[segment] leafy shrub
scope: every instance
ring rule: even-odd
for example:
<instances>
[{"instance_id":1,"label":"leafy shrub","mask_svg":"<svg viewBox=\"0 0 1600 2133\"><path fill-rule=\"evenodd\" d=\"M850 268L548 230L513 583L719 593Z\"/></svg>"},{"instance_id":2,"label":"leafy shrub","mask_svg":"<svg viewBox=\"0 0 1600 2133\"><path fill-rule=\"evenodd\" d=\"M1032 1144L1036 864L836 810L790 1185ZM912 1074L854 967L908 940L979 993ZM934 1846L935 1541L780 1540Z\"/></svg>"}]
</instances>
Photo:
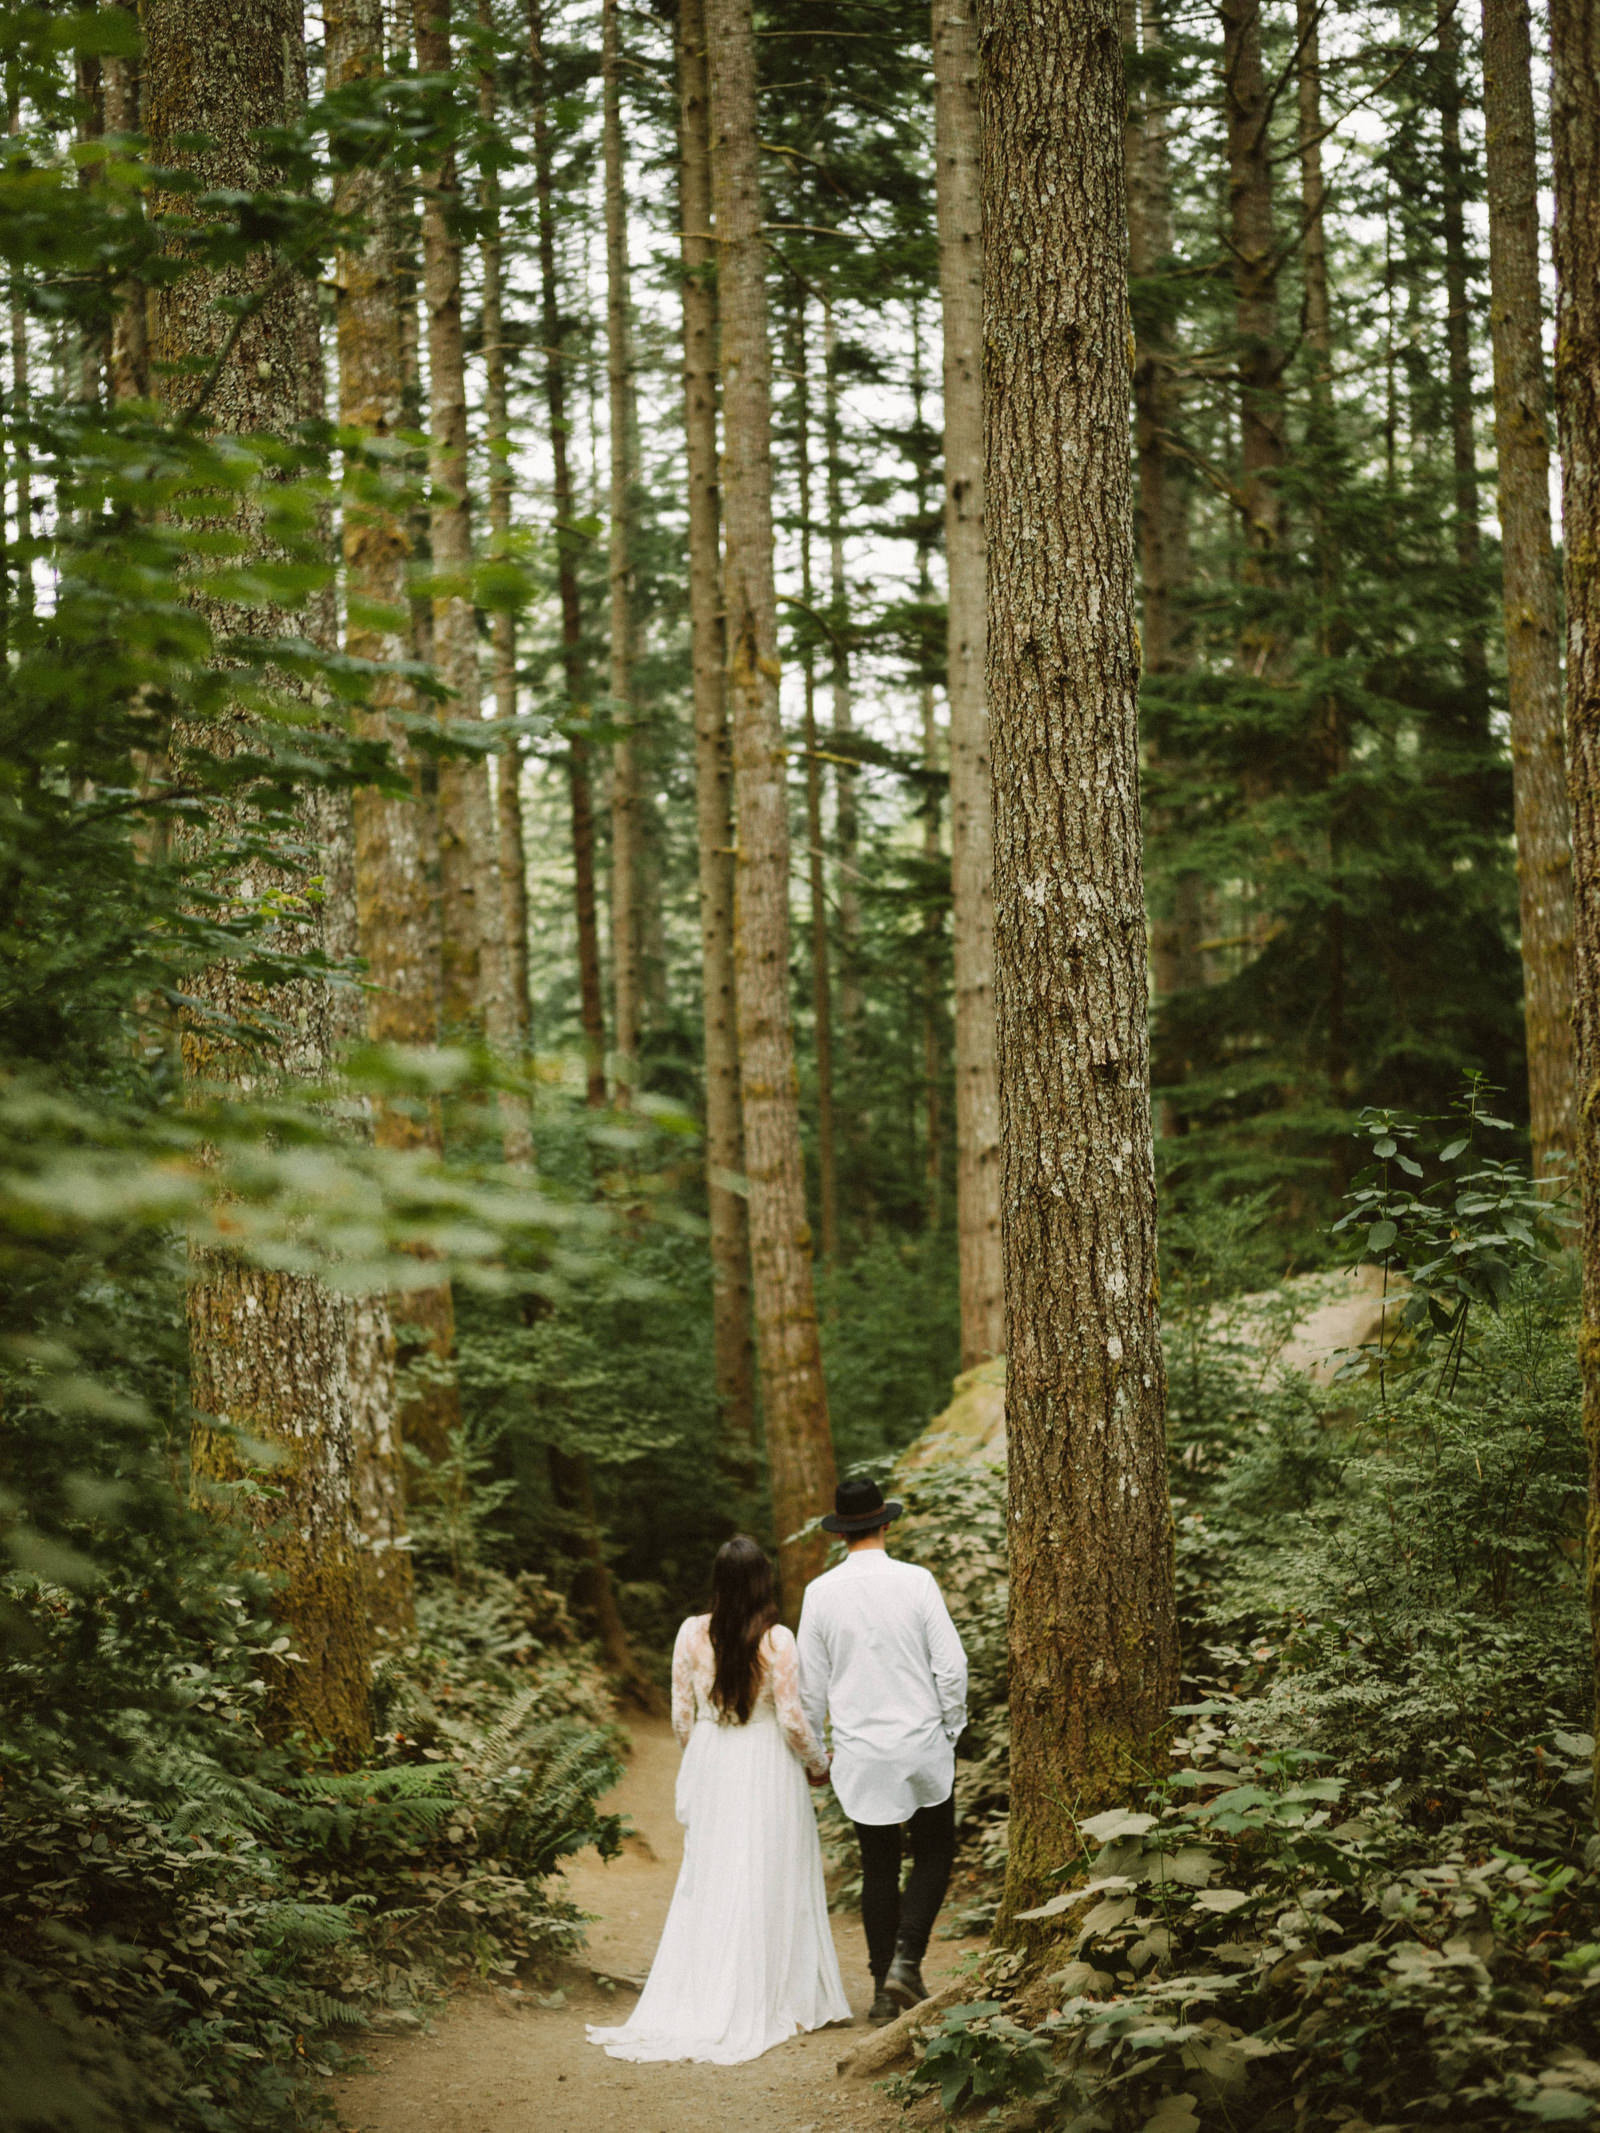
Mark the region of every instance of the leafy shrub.
<instances>
[{"instance_id":1,"label":"leafy shrub","mask_svg":"<svg viewBox=\"0 0 1600 2133\"><path fill-rule=\"evenodd\" d=\"M554 1597L536 1581L483 1577L467 1590L422 1588L417 1642L388 1660L380 1691L389 1729L370 1764L346 1773L297 1768L254 1736L260 1666L278 1640L234 1597L228 1639L188 1653L172 1682L169 1721L141 1716L142 1754L116 1779L8 1752L0 1815L0 2045L31 2100L18 2125L51 2129L266 2128L295 2118L301 2075L326 2062L329 2034L424 1995L450 1970L509 1971L573 1940L581 1922L546 1886L562 1858L591 1843L614 1851L619 1824L593 1806L618 1773L601 1682ZM36 1621L41 1668L52 1640L77 1641L86 1604L56 1589L12 1587L11 1601Z\"/></svg>"}]
</instances>

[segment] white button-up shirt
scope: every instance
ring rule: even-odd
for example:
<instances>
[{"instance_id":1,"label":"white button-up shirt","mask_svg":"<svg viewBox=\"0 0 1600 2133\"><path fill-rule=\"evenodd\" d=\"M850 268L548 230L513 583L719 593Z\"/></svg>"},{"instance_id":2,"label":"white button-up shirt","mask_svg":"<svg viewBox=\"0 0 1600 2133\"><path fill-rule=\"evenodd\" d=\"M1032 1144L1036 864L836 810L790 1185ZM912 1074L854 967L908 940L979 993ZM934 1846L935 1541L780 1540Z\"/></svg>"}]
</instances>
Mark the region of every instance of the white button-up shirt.
<instances>
[{"instance_id":1,"label":"white button-up shirt","mask_svg":"<svg viewBox=\"0 0 1600 2133\"><path fill-rule=\"evenodd\" d=\"M954 1745L966 1725L967 1657L932 1573L875 1549L858 1550L806 1588L798 1635L802 1706L814 1734L821 1740L825 1716L832 1724L834 1790L850 1819L873 1826L904 1822L920 1808L944 1802L954 1789Z\"/></svg>"}]
</instances>

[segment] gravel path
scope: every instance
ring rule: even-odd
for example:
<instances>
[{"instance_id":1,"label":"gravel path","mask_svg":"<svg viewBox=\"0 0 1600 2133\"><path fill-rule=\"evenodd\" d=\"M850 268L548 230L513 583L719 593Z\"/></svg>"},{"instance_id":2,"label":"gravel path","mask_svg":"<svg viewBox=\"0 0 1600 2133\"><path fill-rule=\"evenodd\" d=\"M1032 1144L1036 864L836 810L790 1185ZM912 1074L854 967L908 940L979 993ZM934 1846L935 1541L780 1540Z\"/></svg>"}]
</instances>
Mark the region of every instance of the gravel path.
<instances>
[{"instance_id":1,"label":"gravel path","mask_svg":"<svg viewBox=\"0 0 1600 2133\"><path fill-rule=\"evenodd\" d=\"M853 1913L835 1915L834 1927L846 1989L859 2015L855 2023L799 2037L742 2067L619 2064L585 2041L586 2022L625 2020L636 1995L624 1985L609 1987L595 1977L643 1978L664 1921L681 1856L681 1832L672 1808L678 1749L665 1722L629 1719L634 1755L609 1805L629 1816L637 1832L621 1858L607 1865L590 1851L571 1863L565 1879L573 1900L596 1916L589 1935L588 1969L569 1970L556 2005L484 1990L458 1996L425 2034L368 2041L369 2071L345 2077L334 2086L342 2133L736 2133L884 2133L906 2121L876 2085L839 2078L837 2063L869 2033L860 2018L871 1996L859 1920ZM937 1988L979 1944L936 1939L924 1970Z\"/></svg>"}]
</instances>

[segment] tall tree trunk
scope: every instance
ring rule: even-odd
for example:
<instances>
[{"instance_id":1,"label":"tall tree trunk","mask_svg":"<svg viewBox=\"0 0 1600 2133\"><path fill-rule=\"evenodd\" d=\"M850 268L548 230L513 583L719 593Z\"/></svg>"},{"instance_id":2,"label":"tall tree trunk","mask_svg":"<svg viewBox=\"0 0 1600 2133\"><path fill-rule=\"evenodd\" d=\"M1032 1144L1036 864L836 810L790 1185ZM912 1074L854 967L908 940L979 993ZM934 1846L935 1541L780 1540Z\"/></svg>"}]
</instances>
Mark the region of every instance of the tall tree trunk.
<instances>
[{"instance_id":1,"label":"tall tree trunk","mask_svg":"<svg viewBox=\"0 0 1600 2133\"><path fill-rule=\"evenodd\" d=\"M994 753L997 990L1004 1177L1010 1557L1011 1839L1003 1919L1041 1900L1076 1847L1081 1815L1126 1797L1148 1777L1178 1681L1172 1531L1167 1489L1146 1023L1146 951L1138 798L1138 659L1131 512L1123 69L1116 0L1079 0L1045 15L1017 0L985 0L982 104L989 575L988 678Z\"/></svg>"},{"instance_id":2,"label":"tall tree trunk","mask_svg":"<svg viewBox=\"0 0 1600 2133\"><path fill-rule=\"evenodd\" d=\"M461 183L454 152L449 150L424 177L422 229L423 284L427 315L430 457L430 530L435 664L453 696L452 720L469 729L481 716L481 686L472 585L473 562L462 300L462 248L457 229ZM443 1022L447 1032L478 1027L497 1049L507 1050L512 1023L496 827L486 761L476 757L442 760L438 780L440 908L442 936ZM450 0L415 0L414 27L417 67L424 76L445 77L451 72Z\"/></svg>"},{"instance_id":3,"label":"tall tree trunk","mask_svg":"<svg viewBox=\"0 0 1600 2133\"><path fill-rule=\"evenodd\" d=\"M943 1149L944 1013L941 956L942 919L938 907L928 899L921 924L925 1225L930 1234L937 1234L943 1220ZM920 302L912 301L912 366L917 592L918 606L926 613L933 600L931 556L935 522L930 491L932 474L924 412L925 377L923 316ZM919 643L919 705L923 763L930 780L922 795L922 854L931 879L942 857L939 801L931 779L939 769L940 744L933 682Z\"/></svg>"},{"instance_id":4,"label":"tall tree trunk","mask_svg":"<svg viewBox=\"0 0 1600 2133\"><path fill-rule=\"evenodd\" d=\"M110 367L110 395L116 402L150 395L148 332L148 294L144 282L134 277L121 286L112 323ZM104 63L106 131L113 136L133 136L142 126L142 63L137 53L108 56ZM125 13L136 15L136 7L120 0Z\"/></svg>"},{"instance_id":5,"label":"tall tree trunk","mask_svg":"<svg viewBox=\"0 0 1600 2133\"><path fill-rule=\"evenodd\" d=\"M31 413L31 387L27 312L17 283L9 313L11 389L10 416L13 443L12 468L15 484L14 514L18 551L14 603L18 617L30 617L34 608L32 560L25 551L32 538L32 456L29 428ZM21 130L21 111L17 92L14 86L8 92L8 131L14 135Z\"/></svg>"},{"instance_id":6,"label":"tall tree trunk","mask_svg":"<svg viewBox=\"0 0 1600 2133\"><path fill-rule=\"evenodd\" d=\"M1440 0L1437 32L1440 93L1442 219L1445 257L1447 371L1454 483L1454 535L1462 614L1462 668L1470 719L1479 732L1487 735L1489 708L1487 643L1476 580L1481 566L1481 534L1471 338L1471 295L1465 212L1469 171L1461 133L1461 39L1455 0Z\"/></svg>"},{"instance_id":7,"label":"tall tree trunk","mask_svg":"<svg viewBox=\"0 0 1600 2133\"><path fill-rule=\"evenodd\" d=\"M1579 1091L1578 1155L1582 1194L1582 1321L1579 1344L1589 1471L1587 1578L1591 1617L1593 1678L1600 1711L1600 17L1590 0L1553 0L1549 11L1557 296L1555 384L1563 475L1564 574L1566 605L1566 707L1573 836L1576 1066ZM1600 1806L1600 1760L1597 1755L1596 1796Z\"/></svg>"},{"instance_id":8,"label":"tall tree trunk","mask_svg":"<svg viewBox=\"0 0 1600 2133\"><path fill-rule=\"evenodd\" d=\"M836 1265L839 1254L838 1184L832 982L825 870L821 759L817 728L815 654L808 640L802 658L803 676L807 865L811 928L815 1068L817 1079L817 1148L821 1253L825 1264ZM795 291L794 346L796 377L796 447L802 602L808 621L815 611L812 547L813 509L810 450L810 388L805 291Z\"/></svg>"},{"instance_id":9,"label":"tall tree trunk","mask_svg":"<svg viewBox=\"0 0 1600 2133\"><path fill-rule=\"evenodd\" d=\"M1221 0L1229 201L1229 240L1232 257L1240 382L1241 446L1239 495L1250 583L1270 583L1281 538L1281 501L1277 482L1287 457L1278 307L1279 258L1273 220L1272 153L1268 135L1269 103L1262 65L1260 0ZM1246 649L1248 659L1264 666L1274 647L1257 633Z\"/></svg>"},{"instance_id":10,"label":"tall tree trunk","mask_svg":"<svg viewBox=\"0 0 1600 2133\"><path fill-rule=\"evenodd\" d=\"M637 1082L640 1025L639 822L640 799L632 698L634 654L633 558L636 487L632 464L632 344L620 77L621 68L619 0L602 0L604 209L607 270L607 363L610 459L609 564L611 718L617 730L612 749L611 806L611 871L613 1011L617 1101L625 1104Z\"/></svg>"},{"instance_id":11,"label":"tall tree trunk","mask_svg":"<svg viewBox=\"0 0 1600 2133\"><path fill-rule=\"evenodd\" d=\"M982 347L982 230L980 210L977 25L974 0L932 0L939 272L943 322L944 512L948 577L948 664L956 1170L962 1367L969 1368L1002 1352L1004 1317L1000 1222L1001 1182L995 1028L990 740L985 678L986 642Z\"/></svg>"},{"instance_id":12,"label":"tall tree trunk","mask_svg":"<svg viewBox=\"0 0 1600 2133\"><path fill-rule=\"evenodd\" d=\"M188 1295L196 1487L200 1493L257 1476L248 1443L262 1439L279 1457L269 1476L276 1500L256 1534L261 1554L278 1579L278 1606L300 1661L269 1681L269 1724L282 1735L301 1729L350 1757L370 1741L368 1664L371 1642L352 1506L354 1416L350 1364L355 1319L348 1301L307 1276L255 1268L217 1249L194 1253ZM148 132L155 164L189 171L203 189L244 190L273 183L257 135L292 123L306 95L302 10L290 0L148 0L144 13ZM233 266L193 270L160 289L151 351L160 391L176 415L198 408L193 372L177 367L198 355L223 359L202 414L212 431L287 436L321 413L320 355L313 287L258 253ZM335 1038L331 988L318 976L264 996L235 963L221 963L191 980L191 991L226 1028L270 1009L289 1033L275 1056L217 1035L218 1022L191 1022L184 1039L185 1074L197 1088L243 1088L274 1072L326 1074ZM247 880L223 889L243 906L282 897L282 945L310 951L323 946L324 929L300 872L255 862ZM237 753L252 747L255 723L244 709L204 727L178 728L173 752ZM287 624L280 609L230 609L211 618L233 634L277 635ZM264 555L270 552L259 505L241 504L234 531ZM307 808L308 842L321 841L330 810ZM243 300L255 308L236 327L229 310ZM156 198L158 216L178 201Z\"/></svg>"},{"instance_id":13,"label":"tall tree trunk","mask_svg":"<svg viewBox=\"0 0 1600 2133\"><path fill-rule=\"evenodd\" d=\"M826 1560L826 1536L793 1537L830 1499L836 1476L815 1306L789 994L788 798L779 703L771 489L770 369L756 122L756 63L750 0L707 0L706 23L711 72L712 172L718 247L724 395L724 588L738 831L735 934L738 1028L754 1302L767 1448L785 1611L794 1620L805 1585Z\"/></svg>"},{"instance_id":14,"label":"tall tree trunk","mask_svg":"<svg viewBox=\"0 0 1600 2133\"><path fill-rule=\"evenodd\" d=\"M481 180L482 349L485 375L485 440L488 456L489 554L497 562L511 557L513 483L504 323L504 276L500 178L492 164L485 168ZM522 754L520 741L508 733L497 766L495 800L510 1039L514 1050L524 1050L531 1039L525 839L522 806ZM492 611L492 680L496 720L506 727L517 717L516 612L502 599ZM489 62L479 72L479 112L486 129L495 126L498 100L495 66ZM491 0L479 0L478 19L487 41L495 30Z\"/></svg>"},{"instance_id":15,"label":"tall tree trunk","mask_svg":"<svg viewBox=\"0 0 1600 2133\"><path fill-rule=\"evenodd\" d=\"M1495 418L1504 610L1531 1131L1535 1171L1543 1174L1569 1161L1576 1149L1576 1095L1572 1019L1573 924L1571 834L1563 739L1557 567L1551 534L1547 389L1543 357L1536 152L1528 0L1483 0L1484 90Z\"/></svg>"},{"instance_id":16,"label":"tall tree trunk","mask_svg":"<svg viewBox=\"0 0 1600 2133\"><path fill-rule=\"evenodd\" d=\"M835 765L835 843L839 946L839 1029L847 1059L857 1046L861 1016L858 771L849 760L854 729L850 656L850 601L844 551L843 454L836 325L833 304L824 303L824 436L829 585L831 722L838 753L847 759Z\"/></svg>"},{"instance_id":17,"label":"tall tree trunk","mask_svg":"<svg viewBox=\"0 0 1600 2133\"><path fill-rule=\"evenodd\" d=\"M711 219L709 83L703 0L680 0L677 17L681 142L680 199L688 490L688 553L706 1104L706 1171L713 1292L714 1373L720 1411L735 1466L748 1467L755 1439L755 1386L746 1201L736 1184L744 1171L735 1002L732 763L725 697L716 418L716 271Z\"/></svg>"},{"instance_id":18,"label":"tall tree trunk","mask_svg":"<svg viewBox=\"0 0 1600 2133\"><path fill-rule=\"evenodd\" d=\"M581 1019L585 1050L588 1102L596 1107L606 1104L605 1023L601 978L590 741L583 730L590 715L576 555L581 536L575 529L575 501L568 446L566 355L555 247L555 186L541 0L528 0L528 25L533 77L532 120L545 389L551 445L563 670L565 686Z\"/></svg>"},{"instance_id":19,"label":"tall tree trunk","mask_svg":"<svg viewBox=\"0 0 1600 2133\"><path fill-rule=\"evenodd\" d=\"M1153 298L1134 311L1136 341L1133 381L1135 453L1138 472L1136 524L1139 550L1144 671L1160 677L1182 671L1188 664L1187 636L1178 619L1178 601L1188 589L1191 572L1186 493L1170 447L1177 400L1165 306ZM1130 97L1126 138L1130 279L1147 285L1169 261L1173 250L1171 178L1165 109L1147 89L1141 99ZM1151 967L1157 1005L1198 986L1205 980L1200 945L1205 891L1200 876L1185 872L1173 879L1171 907L1154 916L1151 928ZM1139 0L1121 0L1124 46L1152 53L1161 43L1160 22L1148 0L1141 23ZM1177 1132L1181 1118L1177 1107L1169 1102L1163 1113L1163 1133ZM1177 1078L1185 1066L1180 1057L1165 1061L1168 1077ZM1151 771L1163 767L1152 752Z\"/></svg>"},{"instance_id":20,"label":"tall tree trunk","mask_svg":"<svg viewBox=\"0 0 1600 2133\"><path fill-rule=\"evenodd\" d=\"M438 1043L439 955L431 887L430 819L404 721L418 709L415 693L397 673L376 680L358 722L365 737L386 742L397 765L412 776L413 798L397 798L367 787L354 799L355 897L359 949L367 965L366 1032L375 1043L425 1047ZM338 255L336 312L341 421L385 444L409 428L395 248L397 190L387 170L369 167L349 173L339 182L340 211L364 217L366 239ZM402 1366L427 1356L420 1386L402 1403L392 1478L378 1471L379 1450L367 1451L357 1499L371 1518L387 1519L391 1484L404 1495L404 1445L434 1464L446 1458L461 1412L452 1366L454 1347L453 1297L449 1282L434 1282L390 1298ZM342 522L347 594L363 609L406 610L411 545L408 526L377 483L348 497ZM385 64L383 0L335 0L326 23L330 88L382 73ZM385 1104L378 1107L373 1130L380 1147L443 1151L438 1110ZM347 624L346 647L351 656L393 666L413 655L407 633L354 619ZM373 1597L377 1621L392 1598L403 1622L410 1605L409 1560L402 1556Z\"/></svg>"},{"instance_id":21,"label":"tall tree trunk","mask_svg":"<svg viewBox=\"0 0 1600 2133\"><path fill-rule=\"evenodd\" d=\"M1335 648L1334 624L1338 587L1338 556L1320 496L1333 475L1332 340L1326 242L1326 189L1322 160L1321 63L1319 25L1322 0L1297 0L1297 103L1304 296L1302 331L1311 360L1308 442L1315 456L1311 530L1318 608L1316 639L1319 658L1330 659ZM1348 765L1349 739L1345 710L1337 691L1328 692L1321 709L1323 767L1331 795L1328 811L1327 1010L1326 1080L1330 1105L1338 1112L1347 1102L1346 955L1343 858L1344 824L1340 786ZM1332 1155L1336 1189L1344 1190L1348 1135L1338 1134Z\"/></svg>"}]
</instances>

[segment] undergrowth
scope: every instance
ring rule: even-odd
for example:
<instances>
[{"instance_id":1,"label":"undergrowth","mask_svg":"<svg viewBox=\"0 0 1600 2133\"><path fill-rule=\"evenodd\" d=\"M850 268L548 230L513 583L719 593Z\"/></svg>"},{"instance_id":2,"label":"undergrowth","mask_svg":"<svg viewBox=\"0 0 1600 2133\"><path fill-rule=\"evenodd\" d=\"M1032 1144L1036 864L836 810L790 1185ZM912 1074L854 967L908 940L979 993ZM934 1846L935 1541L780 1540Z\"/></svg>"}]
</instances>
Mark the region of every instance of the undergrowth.
<instances>
[{"instance_id":1,"label":"undergrowth","mask_svg":"<svg viewBox=\"0 0 1600 2133\"><path fill-rule=\"evenodd\" d=\"M1366 1123L1372 1164L1351 1197L1360 1254L1383 1268L1392 1303L1374 1340L1322 1381L1277 1366L1294 1302L1232 1294L1224 1270L1249 1258L1235 1233L1256 1216L1215 1209L1173 1240L1186 1259L1167 1283L1174 1500L1186 1680L1166 1767L1128 1807L1087 1819L1024 1948L986 1959L982 1998L946 2011L901 2087L907 2099L933 2094L945 2112L1073 2133L1336 2133L1600 2122L1600 1840L1593 1835L1581 1543L1585 1488L1572 1277L1526 1179L1481 1152L1498 1126L1472 1090L1464 1123L1436 1153L1412 1122L1375 1116ZM910 1474L909 1550L939 1572L974 1660L974 1751L957 1778L966 1862L996 1896L1004 1861L1005 1591L999 1572L1005 1477L995 1466Z\"/></svg>"},{"instance_id":2,"label":"undergrowth","mask_svg":"<svg viewBox=\"0 0 1600 2133\"><path fill-rule=\"evenodd\" d=\"M557 1599L539 1580L478 1571L461 1587L439 1581L420 1589L416 1640L386 1659L376 1685L383 1732L369 1762L349 1772L326 1770L267 1748L254 1732L260 1668L288 1661L243 1589L224 1595L214 1637L173 1664L167 1711L138 1714L118 1768L97 1774L50 1757L43 1725L9 1747L0 1794L0 2013L7 2063L6 2123L34 2133L264 2129L301 2122L316 2109L305 2076L335 2063L340 2035L375 2020L403 2021L451 1976L511 1974L572 1943L581 1921L548 1884L561 1859L591 1843L614 1851L619 1825L594 1807L618 1771L604 1688ZM81 1638L90 1601L14 1580L8 1597L34 1624L36 1670L50 1674L50 1642Z\"/></svg>"}]
</instances>

